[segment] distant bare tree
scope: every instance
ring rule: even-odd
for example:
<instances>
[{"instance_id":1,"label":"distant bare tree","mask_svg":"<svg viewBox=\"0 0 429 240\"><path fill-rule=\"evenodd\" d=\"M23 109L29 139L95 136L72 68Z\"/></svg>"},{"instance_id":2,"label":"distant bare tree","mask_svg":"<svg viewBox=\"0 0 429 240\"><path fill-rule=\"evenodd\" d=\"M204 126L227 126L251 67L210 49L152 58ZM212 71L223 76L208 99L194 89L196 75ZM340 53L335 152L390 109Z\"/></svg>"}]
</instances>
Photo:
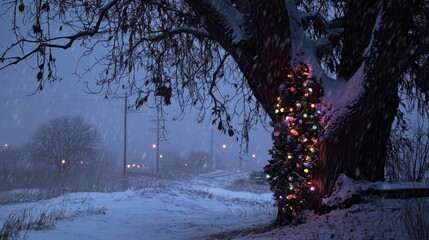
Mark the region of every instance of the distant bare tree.
<instances>
[{"instance_id":1,"label":"distant bare tree","mask_svg":"<svg viewBox=\"0 0 429 240\"><path fill-rule=\"evenodd\" d=\"M45 124L39 127L31 137L28 146L28 148L33 158L39 160L56 167L59 175L65 174L65 169L74 168L80 164L85 163L97 152L97 146L99 142L99 135L96 129L78 117L73 118L67 117L61 117L52 120Z\"/></svg>"},{"instance_id":2,"label":"distant bare tree","mask_svg":"<svg viewBox=\"0 0 429 240\"><path fill-rule=\"evenodd\" d=\"M0 179L2 178L6 178L12 173L15 171L21 161L22 157L21 151L17 148L9 145L5 145L1 147L0 152Z\"/></svg>"},{"instance_id":3,"label":"distant bare tree","mask_svg":"<svg viewBox=\"0 0 429 240\"><path fill-rule=\"evenodd\" d=\"M191 170L205 171L214 169L215 165L211 162L210 161L209 155L207 152L199 151L191 151L185 160L184 164L186 164L186 168L193 169Z\"/></svg>"},{"instance_id":4,"label":"distant bare tree","mask_svg":"<svg viewBox=\"0 0 429 240\"><path fill-rule=\"evenodd\" d=\"M403 156L405 180L412 181L423 181L426 175L429 171L429 133L428 124L423 121L419 119L418 120L415 125L411 125L411 132L410 145L404 147L403 152Z\"/></svg>"},{"instance_id":5,"label":"distant bare tree","mask_svg":"<svg viewBox=\"0 0 429 240\"><path fill-rule=\"evenodd\" d=\"M398 130L392 132L392 138L389 145L389 149L386 166L386 176L392 181L404 180L409 181L423 181L429 172L429 134L428 123L424 121L419 117L414 124L407 124L411 126L407 132L404 127L398 126Z\"/></svg>"}]
</instances>

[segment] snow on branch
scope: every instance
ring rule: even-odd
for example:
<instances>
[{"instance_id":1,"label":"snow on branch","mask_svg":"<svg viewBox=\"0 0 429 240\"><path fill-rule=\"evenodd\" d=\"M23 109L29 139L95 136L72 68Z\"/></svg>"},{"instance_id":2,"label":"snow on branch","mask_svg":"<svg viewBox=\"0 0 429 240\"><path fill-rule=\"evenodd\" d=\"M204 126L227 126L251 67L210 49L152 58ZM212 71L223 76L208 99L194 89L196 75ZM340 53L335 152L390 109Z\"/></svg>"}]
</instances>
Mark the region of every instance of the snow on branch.
<instances>
[{"instance_id":1,"label":"snow on branch","mask_svg":"<svg viewBox=\"0 0 429 240\"><path fill-rule=\"evenodd\" d=\"M299 16L300 16L302 21L305 22L311 19L313 19L317 17L321 17L319 16L319 12L317 11L305 12L307 11L301 11L299 12Z\"/></svg>"},{"instance_id":2,"label":"snow on branch","mask_svg":"<svg viewBox=\"0 0 429 240\"><path fill-rule=\"evenodd\" d=\"M313 41L315 48L318 50L323 48L327 48L332 49L332 45L336 45L340 40L342 35L344 32L344 28L334 28L336 29L331 29L326 37L322 37L317 39Z\"/></svg>"},{"instance_id":3,"label":"snow on branch","mask_svg":"<svg viewBox=\"0 0 429 240\"><path fill-rule=\"evenodd\" d=\"M228 33L233 44L237 44L241 41L245 39L245 33L243 19L244 15L235 8L229 1L221 0L202 0L210 6L212 11L213 11L219 16L225 27L226 33Z\"/></svg>"},{"instance_id":4,"label":"snow on branch","mask_svg":"<svg viewBox=\"0 0 429 240\"><path fill-rule=\"evenodd\" d=\"M349 118L352 112L353 108L363 96L370 83L370 79L366 77L366 70L370 63L363 61L360 66L347 81L338 81L324 82L324 92L325 90L324 102L327 108L326 110L325 129L325 137L328 138L341 128L343 123ZM381 19L383 15L383 10L380 9L375 23L374 24L370 41L363 53L363 57L367 57L370 52L377 51L377 46L375 36L381 25Z\"/></svg>"},{"instance_id":5,"label":"snow on branch","mask_svg":"<svg viewBox=\"0 0 429 240\"><path fill-rule=\"evenodd\" d=\"M294 64L298 64L300 62L304 62L311 65L312 69L312 74L316 76L321 79L324 83L329 82L336 81L328 76L323 68L322 68L320 59L316 56L317 47L327 46L331 45L328 38L320 38L320 40L311 40L306 36L304 27L302 23L302 15L297 8L294 0L285 0L286 6L290 20L290 34L292 42L292 57L295 61Z\"/></svg>"},{"instance_id":6,"label":"snow on branch","mask_svg":"<svg viewBox=\"0 0 429 240\"><path fill-rule=\"evenodd\" d=\"M158 41L171 36L185 33L187 34L191 34L195 36L210 39L214 39L205 29L193 27L191 26L181 26L183 27L176 28L157 34L147 37L143 37L142 36L141 41Z\"/></svg>"},{"instance_id":7,"label":"snow on branch","mask_svg":"<svg viewBox=\"0 0 429 240\"><path fill-rule=\"evenodd\" d=\"M325 94L324 98L324 102L327 107L326 115L325 128L325 137L329 137L341 127L341 123L347 118L350 111L357 102L359 98L363 95L364 91L365 70L365 64L362 64L352 77L346 82L340 81L324 82L324 90Z\"/></svg>"}]
</instances>

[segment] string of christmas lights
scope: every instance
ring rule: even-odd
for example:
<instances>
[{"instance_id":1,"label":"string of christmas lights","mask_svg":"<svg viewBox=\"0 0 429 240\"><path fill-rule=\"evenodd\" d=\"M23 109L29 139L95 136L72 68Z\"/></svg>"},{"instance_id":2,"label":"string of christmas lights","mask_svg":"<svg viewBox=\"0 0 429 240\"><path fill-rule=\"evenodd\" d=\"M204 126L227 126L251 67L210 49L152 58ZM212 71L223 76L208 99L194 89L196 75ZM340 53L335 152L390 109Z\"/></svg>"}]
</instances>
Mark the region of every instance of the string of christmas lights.
<instances>
[{"instance_id":1,"label":"string of christmas lights","mask_svg":"<svg viewBox=\"0 0 429 240\"><path fill-rule=\"evenodd\" d=\"M313 193L316 189L312 181L313 176L318 160L318 144L323 133L323 129L320 122L322 115L322 111L320 107L320 98L323 94L323 90L319 83L310 74L310 69L308 65L301 63L296 70L285 69L285 80L279 89L279 95L275 109L277 120L274 124L274 130L272 135L273 141L273 147L270 151L272 158L264 169L267 174L271 189L273 191L276 204L279 209L279 214L282 214L283 224L289 224L296 220L297 214L301 211L309 207Z\"/></svg>"}]
</instances>

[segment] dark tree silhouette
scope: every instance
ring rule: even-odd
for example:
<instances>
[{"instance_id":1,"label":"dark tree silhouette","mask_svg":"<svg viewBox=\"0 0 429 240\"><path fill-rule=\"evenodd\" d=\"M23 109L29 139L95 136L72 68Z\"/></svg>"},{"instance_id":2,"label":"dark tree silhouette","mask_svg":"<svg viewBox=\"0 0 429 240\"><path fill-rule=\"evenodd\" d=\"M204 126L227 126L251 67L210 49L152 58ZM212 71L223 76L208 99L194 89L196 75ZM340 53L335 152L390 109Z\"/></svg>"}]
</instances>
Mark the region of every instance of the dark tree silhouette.
<instances>
[{"instance_id":1,"label":"dark tree silhouette","mask_svg":"<svg viewBox=\"0 0 429 240\"><path fill-rule=\"evenodd\" d=\"M11 175L16 169L20 167L24 167L22 163L23 155L21 149L6 144L0 147L0 179L7 179L9 175Z\"/></svg>"},{"instance_id":2,"label":"dark tree silhouette","mask_svg":"<svg viewBox=\"0 0 429 240\"><path fill-rule=\"evenodd\" d=\"M38 160L43 162L48 165L55 166L60 176L66 173L66 169L75 168L83 163L88 163L97 152L97 146L100 140L97 130L78 117L73 118L67 117L61 117L49 121L49 122L42 125L36 130L30 138L27 149L30 153L33 160Z\"/></svg>"},{"instance_id":3,"label":"dark tree silhouette","mask_svg":"<svg viewBox=\"0 0 429 240\"><path fill-rule=\"evenodd\" d=\"M421 111L428 107L429 83L426 78L428 71L428 1L416 0L388 0L370 1L322 0L161 0L139 1L119 0L55 1L14 1L4 2L2 7L13 19L10 29L16 37L1 55L2 69L25 61L36 68L35 77L41 90L46 82L60 80L55 70L56 56L77 44L84 49L83 57L96 56L94 64L87 67L80 73L84 74L94 66L105 67L99 74L98 84L108 96L118 85L136 96L135 107L150 103L150 99L161 99L168 105L173 98L182 108L187 105L195 106L203 117L208 109L212 114L213 122L232 136L235 132L230 120L242 115L244 129L242 133L246 138L254 116L265 112L276 124L275 110L280 87L286 79L284 69L292 69L301 63L311 66L311 72L322 84L324 95L321 100L325 111L323 140L319 145L319 158L313 179L316 186L314 206L318 206L323 195L329 194L337 177L343 172L354 179L383 180L387 147L391 126L400 102L398 91L418 101ZM233 106L239 100L246 104L241 112ZM224 92L229 85L234 91Z\"/></svg>"}]
</instances>

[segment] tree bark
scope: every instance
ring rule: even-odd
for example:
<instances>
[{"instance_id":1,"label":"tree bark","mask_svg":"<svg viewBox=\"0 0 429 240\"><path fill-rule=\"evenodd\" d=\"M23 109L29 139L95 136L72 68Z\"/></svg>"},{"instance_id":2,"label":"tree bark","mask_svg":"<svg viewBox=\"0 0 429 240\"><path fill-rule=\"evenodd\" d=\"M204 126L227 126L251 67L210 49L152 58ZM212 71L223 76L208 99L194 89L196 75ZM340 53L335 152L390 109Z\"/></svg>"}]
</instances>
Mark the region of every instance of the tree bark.
<instances>
[{"instance_id":1,"label":"tree bark","mask_svg":"<svg viewBox=\"0 0 429 240\"><path fill-rule=\"evenodd\" d=\"M398 81L402 76L403 69L407 61L403 55L408 45L407 32L411 23L412 11L416 1L401 1L388 1L383 4L383 11L382 24L379 30L375 32L373 53L366 60L365 77L366 91L353 108L353 110L344 122L333 138L325 139L321 144L319 161L315 178L318 190L315 200L314 207L320 206L321 198L325 195L329 195L339 174L344 173L348 176L355 179L364 179L372 181L384 180L384 169L387 150L387 144L390 134L391 126L399 106L398 87ZM350 60L349 64L353 67L355 63Z\"/></svg>"},{"instance_id":2,"label":"tree bark","mask_svg":"<svg viewBox=\"0 0 429 240\"><path fill-rule=\"evenodd\" d=\"M315 176L315 185L318 190L315 199L315 207L319 205L323 196L329 195L338 176L343 173L354 179L364 179L372 181L384 180L384 168L387 150L387 144L390 134L391 125L396 114L399 104L399 98L397 94L397 86L396 81L386 84L385 80L393 80L391 79L378 79L361 100L357 104L354 111L343 124L343 127L337 132L333 138L325 139L321 143L319 151L319 160Z\"/></svg>"},{"instance_id":3,"label":"tree bark","mask_svg":"<svg viewBox=\"0 0 429 240\"><path fill-rule=\"evenodd\" d=\"M340 79L348 80L360 66L364 59L364 50L369 44L376 19L378 14L377 1L369 0L361 0L359 1L347 1L345 11L345 23L343 45L343 50L341 54L341 60L338 75Z\"/></svg>"}]
</instances>

